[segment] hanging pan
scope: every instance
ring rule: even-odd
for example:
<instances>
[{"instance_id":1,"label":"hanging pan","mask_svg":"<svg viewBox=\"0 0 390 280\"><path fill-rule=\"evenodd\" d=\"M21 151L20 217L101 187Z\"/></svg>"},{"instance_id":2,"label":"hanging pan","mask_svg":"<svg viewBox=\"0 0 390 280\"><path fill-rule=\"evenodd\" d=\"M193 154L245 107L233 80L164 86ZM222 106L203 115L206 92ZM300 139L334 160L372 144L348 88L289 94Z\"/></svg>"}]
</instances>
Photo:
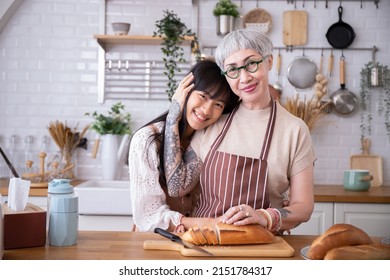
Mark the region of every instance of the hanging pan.
<instances>
[{"instance_id":1,"label":"hanging pan","mask_svg":"<svg viewBox=\"0 0 390 280\"><path fill-rule=\"evenodd\" d=\"M349 47L352 43L356 35L352 27L348 24L342 21L342 17L343 7L340 5L338 9L339 19L339 21L330 26L326 34L326 37L329 43L333 48L338 49L343 49Z\"/></svg>"},{"instance_id":2,"label":"hanging pan","mask_svg":"<svg viewBox=\"0 0 390 280\"><path fill-rule=\"evenodd\" d=\"M357 106L357 98L354 93L348 90L345 86L345 58L343 54L340 59L340 89L331 94L330 98L332 99L334 106L334 108L338 113L343 114L349 114L353 112Z\"/></svg>"},{"instance_id":3,"label":"hanging pan","mask_svg":"<svg viewBox=\"0 0 390 280\"><path fill-rule=\"evenodd\" d=\"M317 67L315 63L308 57L303 54L303 56L297 57L292 62L288 67L287 72L287 77L289 81L295 88L300 89L306 89L311 88L314 84L316 80L315 79L317 72Z\"/></svg>"}]
</instances>

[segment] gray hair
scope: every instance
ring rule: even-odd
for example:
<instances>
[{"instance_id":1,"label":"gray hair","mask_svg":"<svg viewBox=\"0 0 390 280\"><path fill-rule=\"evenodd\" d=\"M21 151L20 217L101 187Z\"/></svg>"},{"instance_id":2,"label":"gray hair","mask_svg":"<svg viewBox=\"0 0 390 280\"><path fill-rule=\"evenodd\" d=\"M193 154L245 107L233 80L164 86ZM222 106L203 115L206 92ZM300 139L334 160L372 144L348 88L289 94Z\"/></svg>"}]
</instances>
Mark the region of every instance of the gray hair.
<instances>
[{"instance_id":1,"label":"gray hair","mask_svg":"<svg viewBox=\"0 0 390 280\"><path fill-rule=\"evenodd\" d=\"M224 62L227 57L236 52L240 50L246 49L250 49L255 51L264 56L272 54L273 49L273 45L269 38L262 32L257 30L253 28L248 28L244 29L241 29L231 32L225 36L222 40L218 45L215 52L215 61L222 71L224 68Z\"/></svg>"}]
</instances>

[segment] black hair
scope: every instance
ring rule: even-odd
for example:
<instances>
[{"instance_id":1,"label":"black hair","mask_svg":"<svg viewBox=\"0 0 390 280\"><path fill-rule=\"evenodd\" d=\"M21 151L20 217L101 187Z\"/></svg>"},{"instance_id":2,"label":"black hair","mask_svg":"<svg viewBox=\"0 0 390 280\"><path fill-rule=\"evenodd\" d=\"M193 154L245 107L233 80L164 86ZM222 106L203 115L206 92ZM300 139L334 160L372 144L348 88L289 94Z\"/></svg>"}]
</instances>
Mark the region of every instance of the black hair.
<instances>
[{"instance_id":1,"label":"black hair","mask_svg":"<svg viewBox=\"0 0 390 280\"><path fill-rule=\"evenodd\" d=\"M179 122L179 130L180 138L185 132L187 127L186 110L188 99L194 90L205 92L209 94L211 99L220 99L225 101L225 106L222 114L230 113L238 103L239 98L231 89L227 81L225 76L221 74L221 70L215 62L211 60L202 60L193 65L189 72L192 72L194 76L194 81L193 79L194 86L191 91L187 95L182 116ZM165 125L161 132L156 132L150 136L152 138L149 144L155 141L157 144L160 161L159 171L160 173L160 183L162 186L166 186L165 172L164 169L164 141ZM161 115L142 126L141 128L163 121L165 122L168 114L168 110Z\"/></svg>"}]
</instances>

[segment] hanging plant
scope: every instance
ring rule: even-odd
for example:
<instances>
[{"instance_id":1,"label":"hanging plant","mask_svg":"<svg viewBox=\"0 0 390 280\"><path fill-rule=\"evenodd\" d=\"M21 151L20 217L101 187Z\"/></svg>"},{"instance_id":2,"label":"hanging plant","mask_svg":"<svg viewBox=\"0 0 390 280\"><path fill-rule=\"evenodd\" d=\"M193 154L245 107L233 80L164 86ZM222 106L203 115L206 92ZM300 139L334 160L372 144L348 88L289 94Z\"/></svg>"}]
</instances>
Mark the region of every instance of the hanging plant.
<instances>
[{"instance_id":1,"label":"hanging plant","mask_svg":"<svg viewBox=\"0 0 390 280\"><path fill-rule=\"evenodd\" d=\"M383 118L386 131L390 143L390 72L387 66L384 66L374 62L368 62L362 69L360 73L360 92L361 122L360 126L361 132L361 139L363 139L370 135L371 135L372 115L371 107L372 107L371 97L375 92L379 93L378 100L378 116Z\"/></svg>"},{"instance_id":2,"label":"hanging plant","mask_svg":"<svg viewBox=\"0 0 390 280\"><path fill-rule=\"evenodd\" d=\"M194 38L192 45L192 53L196 55L196 61L200 60L200 54L198 41L196 35L189 29L186 26L176 14L173 11L163 10L164 16L162 19L155 22L156 30L153 35L154 37L158 36L163 40L161 49L164 56L163 60L166 70L164 73L168 79L167 88L166 92L170 101L177 87L177 82L174 75L178 72L181 72L181 68L179 67L179 63L185 63L187 62L184 56L184 51L181 46L185 36L193 36Z\"/></svg>"}]
</instances>

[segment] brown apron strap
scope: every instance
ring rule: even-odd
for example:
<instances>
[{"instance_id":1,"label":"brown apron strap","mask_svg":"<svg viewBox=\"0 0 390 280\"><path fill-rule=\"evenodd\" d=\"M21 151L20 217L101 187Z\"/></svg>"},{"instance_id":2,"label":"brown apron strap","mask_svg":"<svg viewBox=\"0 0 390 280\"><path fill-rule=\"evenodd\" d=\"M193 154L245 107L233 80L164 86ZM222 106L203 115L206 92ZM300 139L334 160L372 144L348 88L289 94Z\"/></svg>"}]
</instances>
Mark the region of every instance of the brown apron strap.
<instances>
[{"instance_id":1,"label":"brown apron strap","mask_svg":"<svg viewBox=\"0 0 390 280\"><path fill-rule=\"evenodd\" d=\"M268 122L266 133L263 143L262 152L261 150L260 159L262 160L266 160L268 156L270 146L273 134L274 127L276 118L277 105L276 101L272 101L272 103L270 115Z\"/></svg>"}]
</instances>

